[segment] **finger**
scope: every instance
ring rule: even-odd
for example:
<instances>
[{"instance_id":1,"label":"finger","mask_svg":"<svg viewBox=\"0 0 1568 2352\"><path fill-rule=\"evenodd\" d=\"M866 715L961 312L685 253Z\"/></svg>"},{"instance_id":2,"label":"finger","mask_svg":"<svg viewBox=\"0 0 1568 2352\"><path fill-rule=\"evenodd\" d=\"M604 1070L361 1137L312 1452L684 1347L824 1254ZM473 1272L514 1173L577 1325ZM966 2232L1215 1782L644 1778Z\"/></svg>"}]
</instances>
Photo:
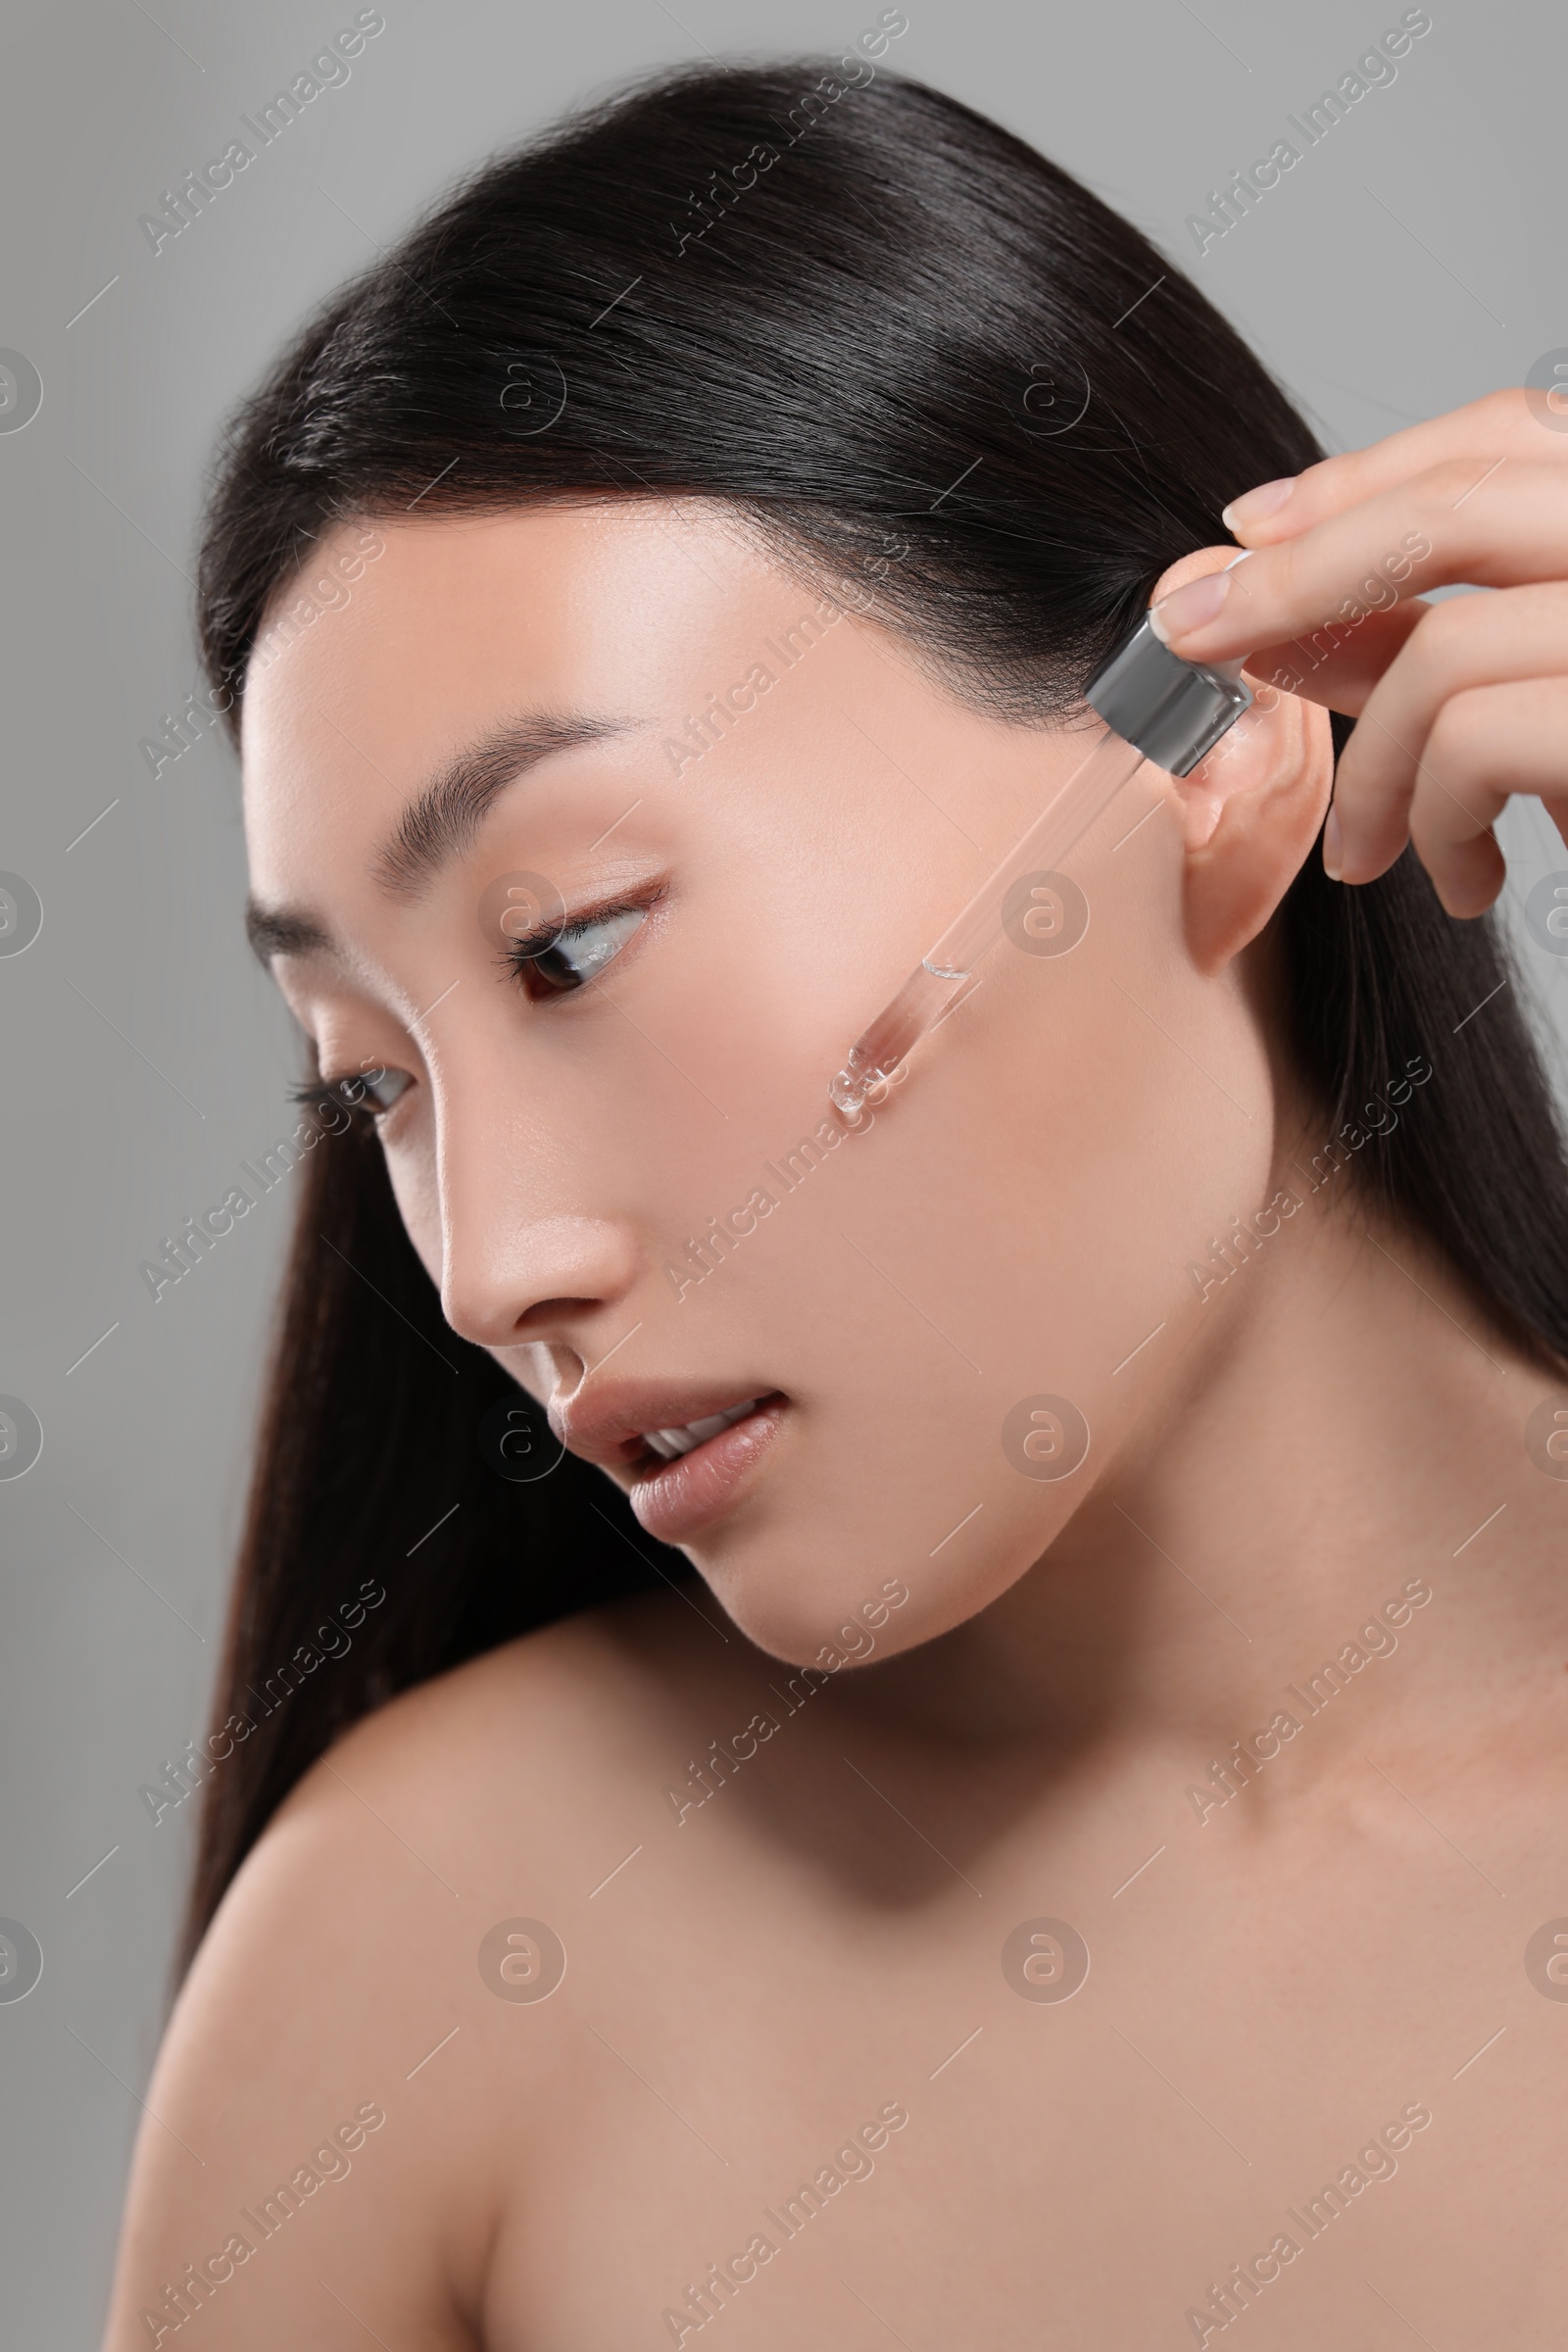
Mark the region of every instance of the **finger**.
<instances>
[{"instance_id":1,"label":"finger","mask_svg":"<svg viewBox=\"0 0 1568 2352\"><path fill-rule=\"evenodd\" d=\"M1374 609L1364 601L1374 594L1391 594L1387 581L1365 580L1357 585L1366 617L1358 622L1345 620L1250 653L1245 660L1248 675L1338 712L1355 717L1363 710L1371 694L1431 607L1415 596L1384 610Z\"/></svg>"},{"instance_id":2,"label":"finger","mask_svg":"<svg viewBox=\"0 0 1568 2352\"><path fill-rule=\"evenodd\" d=\"M1568 570L1568 469L1505 460L1478 484L1472 461L1449 461L1330 518L1300 537L1264 549L1230 567L1185 585L1151 610L1154 630L1184 660L1208 662L1245 658L1253 648L1321 629L1354 629L1367 615L1356 589L1370 579L1386 582L1400 599L1447 582L1501 586L1562 577Z\"/></svg>"},{"instance_id":3,"label":"finger","mask_svg":"<svg viewBox=\"0 0 1568 2352\"><path fill-rule=\"evenodd\" d=\"M1374 879L1395 861L1410 834L1412 803L1423 764L1439 778L1446 773L1430 743L1443 710L1453 698L1484 686L1568 673L1568 584L1553 583L1454 599L1424 609L1405 645L1366 702L1357 729L1340 762L1334 798L1340 828L1340 874L1349 884ZM1492 824L1494 810L1480 817L1474 831Z\"/></svg>"},{"instance_id":4,"label":"finger","mask_svg":"<svg viewBox=\"0 0 1568 2352\"><path fill-rule=\"evenodd\" d=\"M1362 450L1326 459L1296 476L1271 481L1242 495L1223 511L1222 521L1243 546L1252 550L1291 538L1349 507L1445 463L1473 461L1476 477L1499 458L1568 466L1568 416L1562 413L1559 394L1507 388L1379 441Z\"/></svg>"},{"instance_id":5,"label":"finger","mask_svg":"<svg viewBox=\"0 0 1568 2352\"><path fill-rule=\"evenodd\" d=\"M1568 679L1555 677L1475 688L1446 702L1433 726L1411 811L1411 839L1448 913L1460 916L1477 915L1493 903L1503 878L1503 859L1490 829L1512 792L1540 794L1560 823L1568 798L1568 759L1563 751L1568 718Z\"/></svg>"}]
</instances>

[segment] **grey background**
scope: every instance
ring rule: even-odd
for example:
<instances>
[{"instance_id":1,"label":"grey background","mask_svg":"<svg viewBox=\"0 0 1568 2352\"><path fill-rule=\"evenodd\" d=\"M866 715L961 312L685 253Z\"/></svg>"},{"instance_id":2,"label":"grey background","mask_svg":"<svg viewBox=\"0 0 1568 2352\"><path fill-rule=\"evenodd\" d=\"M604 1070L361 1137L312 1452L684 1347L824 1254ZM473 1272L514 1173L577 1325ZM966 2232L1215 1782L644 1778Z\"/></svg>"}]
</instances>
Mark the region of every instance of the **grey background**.
<instances>
[{"instance_id":1,"label":"grey background","mask_svg":"<svg viewBox=\"0 0 1568 2352\"><path fill-rule=\"evenodd\" d=\"M129 2146L155 2048L193 1807L154 1826L136 1793L203 1726L240 1504L262 1346L290 1206L283 1185L155 1306L136 1267L279 1132L296 1061L285 1016L239 938L244 872L235 763L214 736L153 779L137 746L197 683L188 580L203 468L219 423L302 315L463 168L641 67L689 58L846 46L881 3L618 0L561 10L452 0L386 0L387 29L191 227L154 256L136 224L169 185L211 155L356 12L323 0L9 3L0 74L0 345L24 351L44 378L44 407L24 431L0 435L5 700L0 858L42 895L45 927L24 956L0 958L6 1144L0 1392L22 1395L43 1421L44 1454L25 1479L0 1483L0 1585L5 1615L0 1913L26 1923L46 1954L38 1988L0 2014L6 2337L41 2349L96 2340ZM908 0L910 29L887 58L1005 122L1076 172L1193 272L1305 407L1330 448L1353 447L1510 381L1568 336L1561 255L1561 112L1568 18L1527 0L1432 0L1433 29L1247 220L1198 261L1183 223L1227 172L1256 156L1402 12L1394 0L1322 0L1292 9L1164 0L1089 10L1051 0ZM1510 904L1568 855L1534 805L1509 812ZM1552 1025L1564 1030L1568 964L1521 950Z\"/></svg>"}]
</instances>

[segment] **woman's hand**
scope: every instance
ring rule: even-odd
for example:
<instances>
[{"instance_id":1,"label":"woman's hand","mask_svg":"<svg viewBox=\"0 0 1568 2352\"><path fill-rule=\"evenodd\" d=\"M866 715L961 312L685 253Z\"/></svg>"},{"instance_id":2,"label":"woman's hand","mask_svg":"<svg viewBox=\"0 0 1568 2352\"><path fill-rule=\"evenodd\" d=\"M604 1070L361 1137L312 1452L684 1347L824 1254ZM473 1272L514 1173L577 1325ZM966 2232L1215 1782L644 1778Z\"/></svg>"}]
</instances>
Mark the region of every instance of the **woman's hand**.
<instances>
[{"instance_id":1,"label":"woman's hand","mask_svg":"<svg viewBox=\"0 0 1568 2352\"><path fill-rule=\"evenodd\" d=\"M1358 718L1324 830L1324 864L1334 878L1360 884L1385 872L1410 838L1449 914L1475 916L1495 900L1505 867L1491 827L1513 791L1538 794L1568 843L1568 409L1555 394L1505 390L1350 455L1328 459L1288 481L1267 483L1236 500L1222 518L1251 559L1183 586L1155 607L1157 630L1181 657L1208 662L1245 659L1252 676ZM1427 605L1419 593L1454 581L1494 591Z\"/></svg>"}]
</instances>

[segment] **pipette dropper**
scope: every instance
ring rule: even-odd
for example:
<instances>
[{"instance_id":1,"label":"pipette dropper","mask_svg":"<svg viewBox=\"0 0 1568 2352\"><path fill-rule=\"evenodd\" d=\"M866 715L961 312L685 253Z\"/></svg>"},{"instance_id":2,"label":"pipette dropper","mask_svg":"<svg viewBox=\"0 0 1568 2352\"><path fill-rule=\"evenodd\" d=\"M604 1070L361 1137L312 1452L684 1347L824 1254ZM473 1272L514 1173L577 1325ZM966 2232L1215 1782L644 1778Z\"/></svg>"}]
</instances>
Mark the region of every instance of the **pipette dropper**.
<instances>
[{"instance_id":1,"label":"pipette dropper","mask_svg":"<svg viewBox=\"0 0 1568 2352\"><path fill-rule=\"evenodd\" d=\"M1155 636L1148 616L1091 679L1084 696L1105 728L1050 803L856 1043L828 1089L834 1105L852 1125L861 1116L870 1089L889 1078L967 985L979 961L1002 935L1009 889L1024 873L1058 869L1067 853L1147 760L1175 777L1188 775L1252 703L1251 688L1225 670L1182 662Z\"/></svg>"}]
</instances>

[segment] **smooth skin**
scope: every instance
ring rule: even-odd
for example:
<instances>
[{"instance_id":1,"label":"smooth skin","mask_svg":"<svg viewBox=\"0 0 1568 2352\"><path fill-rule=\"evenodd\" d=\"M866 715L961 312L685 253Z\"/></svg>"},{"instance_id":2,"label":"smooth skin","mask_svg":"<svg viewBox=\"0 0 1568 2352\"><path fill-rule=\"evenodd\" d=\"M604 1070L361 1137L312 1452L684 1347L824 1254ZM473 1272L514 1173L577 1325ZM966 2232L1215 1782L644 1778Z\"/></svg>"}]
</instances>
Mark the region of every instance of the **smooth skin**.
<instances>
[{"instance_id":1,"label":"smooth skin","mask_svg":"<svg viewBox=\"0 0 1568 2352\"><path fill-rule=\"evenodd\" d=\"M1503 594L1370 619L1303 692L1270 695L1185 787L1142 776L1073 855L1090 929L1059 958L999 949L982 987L928 1039L865 1134L832 1148L715 1271L677 1298L665 1264L819 1119L844 1048L1080 755L1083 737L985 718L868 614L831 616L712 508L621 501L391 523L355 592L252 679L243 746L254 891L334 941L275 955L275 976L332 1078L385 1065L407 1079L380 1124L398 1200L450 1315L571 1429L594 1399L677 1384L788 1400L723 1512L685 1546L705 1583L571 1620L416 1690L355 1727L290 1797L238 1877L185 1986L146 2098L107 2342L612 2352L710 2337L756 2348L1174 2346L1228 2336L1223 2288L1260 2345L1556 2345L1568 2283L1561 2230L1568 2008L1525 1973L1528 1938L1567 1909L1563 1822L1567 1486L1531 1458L1524 1425L1564 1385L1523 1358L1415 1235L1370 1221L1275 1045L1273 911L1317 836L1332 780L1325 708L1402 709L1398 730L1452 786L1456 707L1493 695L1507 741L1461 781L1475 809L1516 781L1562 793L1530 699L1568 669L1568 628L1544 621L1523 685L1516 629L1486 667L1486 605L1565 596L1568 527L1546 566L1540 504L1487 494L1528 462L1568 490L1561 446L1510 394L1309 474L1258 523L1220 616L1172 640L1216 659L1317 629L1390 541L1419 524L1436 550L1415 585L1488 577ZM548 756L500 793L416 894L391 885L382 845L460 746L529 710L646 722ZM645 907L591 987L547 1003L523 994L475 918L495 878L526 869L558 885L567 908ZM1392 858L1398 793L1360 732L1339 788L1348 873ZM817 638L698 761L663 747L813 608ZM1093 1440L1069 1477L1026 1476L1001 1436L1009 1410L1044 1393L1072 1400ZM548 1999L502 1997L492 1934L542 1920L567 1953ZM1091 1954L1070 1999L1034 1999L1008 1937L1064 1921ZM1481 892L1486 852L1444 841L1417 779L1404 804L1446 892ZM1211 1768L1293 1709L1298 1724L1223 1802ZM1436 1037L1387 1090L1410 1119L1445 1074ZM1242 1219L1269 1236L1221 1283L1209 1244ZM1432 483L1483 477L1452 541ZM1162 600L1231 560L1215 546L1166 575ZM1033 1946L1035 1985L1062 1983L1062 1938ZM1342 2207L1317 2230L1295 2219L1333 2181ZM265 2231L263 2201L292 2180L298 2208Z\"/></svg>"}]
</instances>

